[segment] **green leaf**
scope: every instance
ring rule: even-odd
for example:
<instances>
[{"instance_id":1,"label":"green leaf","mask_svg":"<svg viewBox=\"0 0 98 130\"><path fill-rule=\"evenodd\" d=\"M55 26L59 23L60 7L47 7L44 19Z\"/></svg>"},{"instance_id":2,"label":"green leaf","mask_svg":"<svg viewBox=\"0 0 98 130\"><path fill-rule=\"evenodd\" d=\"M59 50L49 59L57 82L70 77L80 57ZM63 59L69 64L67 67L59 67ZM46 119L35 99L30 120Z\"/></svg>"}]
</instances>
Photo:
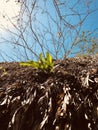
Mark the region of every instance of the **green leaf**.
<instances>
[{"instance_id":1,"label":"green leaf","mask_svg":"<svg viewBox=\"0 0 98 130\"><path fill-rule=\"evenodd\" d=\"M29 66L27 67L32 66L32 64L28 62L20 62L20 65L23 66Z\"/></svg>"},{"instance_id":2,"label":"green leaf","mask_svg":"<svg viewBox=\"0 0 98 130\"><path fill-rule=\"evenodd\" d=\"M39 58L40 62L44 62L44 58L42 54L43 53L40 53Z\"/></svg>"},{"instance_id":3,"label":"green leaf","mask_svg":"<svg viewBox=\"0 0 98 130\"><path fill-rule=\"evenodd\" d=\"M39 68L39 63L37 62L33 62L32 65L34 68Z\"/></svg>"},{"instance_id":4,"label":"green leaf","mask_svg":"<svg viewBox=\"0 0 98 130\"><path fill-rule=\"evenodd\" d=\"M52 62L52 57L47 51L46 56L47 60L50 65Z\"/></svg>"}]
</instances>

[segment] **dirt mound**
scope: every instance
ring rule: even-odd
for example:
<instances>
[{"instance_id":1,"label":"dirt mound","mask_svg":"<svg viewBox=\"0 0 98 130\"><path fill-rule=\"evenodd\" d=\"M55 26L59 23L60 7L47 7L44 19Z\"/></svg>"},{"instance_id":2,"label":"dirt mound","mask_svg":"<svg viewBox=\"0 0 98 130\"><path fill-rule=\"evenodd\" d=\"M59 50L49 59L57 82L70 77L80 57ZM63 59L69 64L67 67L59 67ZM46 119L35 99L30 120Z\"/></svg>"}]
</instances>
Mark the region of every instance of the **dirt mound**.
<instances>
[{"instance_id":1,"label":"dirt mound","mask_svg":"<svg viewBox=\"0 0 98 130\"><path fill-rule=\"evenodd\" d=\"M35 69L31 67L23 67L19 65L20 64L15 62L9 63L0 63L0 130L98 130L98 55L91 57L90 56L86 57L79 57L67 59L62 60L54 61L54 67L53 72L49 73L45 73Z\"/></svg>"}]
</instances>

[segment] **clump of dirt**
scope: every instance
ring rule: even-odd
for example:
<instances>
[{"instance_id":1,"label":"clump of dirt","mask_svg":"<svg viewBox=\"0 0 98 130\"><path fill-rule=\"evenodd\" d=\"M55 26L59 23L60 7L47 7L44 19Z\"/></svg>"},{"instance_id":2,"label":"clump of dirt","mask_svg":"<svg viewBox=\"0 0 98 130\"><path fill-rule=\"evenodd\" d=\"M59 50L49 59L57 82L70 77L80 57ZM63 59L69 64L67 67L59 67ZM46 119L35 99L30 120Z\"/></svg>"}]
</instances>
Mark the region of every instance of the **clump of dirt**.
<instances>
[{"instance_id":1,"label":"clump of dirt","mask_svg":"<svg viewBox=\"0 0 98 130\"><path fill-rule=\"evenodd\" d=\"M98 130L98 55L93 56L89 56L72 58L61 60L54 61L54 65L53 72L49 73L42 72L38 70L31 67L26 67L20 66L18 62L6 63L0 63L0 130Z\"/></svg>"}]
</instances>

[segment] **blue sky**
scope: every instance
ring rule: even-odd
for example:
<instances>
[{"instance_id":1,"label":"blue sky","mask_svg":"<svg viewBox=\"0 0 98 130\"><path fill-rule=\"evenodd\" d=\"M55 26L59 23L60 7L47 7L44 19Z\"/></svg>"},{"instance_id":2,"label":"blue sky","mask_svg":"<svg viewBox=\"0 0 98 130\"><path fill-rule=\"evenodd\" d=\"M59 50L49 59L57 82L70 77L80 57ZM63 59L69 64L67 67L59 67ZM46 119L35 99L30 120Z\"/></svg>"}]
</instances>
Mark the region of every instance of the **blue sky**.
<instances>
[{"instance_id":1,"label":"blue sky","mask_svg":"<svg viewBox=\"0 0 98 130\"><path fill-rule=\"evenodd\" d=\"M59 26L58 28L54 22L51 22L49 15L47 18L46 13L45 13L44 13L41 9L37 10L37 15L35 10L32 17L33 21L33 25L32 26L37 33L38 33L41 40L47 49L50 49L54 57L55 57L54 53L54 49L55 49L60 52L58 54L60 59L63 54L64 54L64 48L57 49L56 42L63 42L63 39L65 43L64 44L65 49L69 49L71 45L70 43L72 42L75 34L75 31L73 30L68 29L68 28L63 25L63 21L61 24L59 21ZM0 60L0 62L5 61L10 61L17 60L15 61L25 60L25 55L23 55L24 51L24 49L21 49L15 46L12 46L8 41L4 43L2 43L2 37L8 39L9 39L9 41L15 40L14 37L17 37L10 33L5 31L5 32L0 31L0 34L2 34L0 40L0 51L4 57L4 60L1 55ZM75 5L75 4L77 0L66 0L66 3L62 4L62 7L60 4L59 7L60 7L61 15L67 14L66 17L66 18L63 16L67 21L69 23L73 25L77 24L79 20L79 18L75 15L68 15L76 12L84 14L87 10L85 7L85 4L87 4L87 2L90 2L90 0L81 0L81 2L80 3ZM81 28L81 31L94 31L95 29L98 29L98 11L97 11L95 12L94 12L87 17ZM51 17L53 17L57 22L59 19L57 14L52 3L53 1L51 0L49 1L47 1L46 4L41 1L39 1L39 6L43 8L46 7L47 9L50 13ZM33 45L34 40L32 37L32 33L30 32L28 26L24 35L29 44L30 48L36 50L35 52L41 53L41 49L39 45L37 45L37 43ZM93 2L89 8L88 9L88 10L93 10L98 7L98 2L97 0L93 0ZM58 38L57 36L60 31L61 28L63 31L64 39L62 38ZM54 46L53 43L53 37L47 32L46 32L50 27L51 29L51 33L53 34L54 38ZM27 52L30 59L34 58L30 51L28 52ZM35 13L38 21L34 21L35 16L34 18ZM10 56L9 57L9 58L5 55L1 52L6 52L4 53ZM61 0L61 3L65 2L65 0ZM20 39L20 41L22 45L24 44ZM13 30L12 28L12 33L13 31L15 32L17 30ZM51 24L50 23L50 26L48 21L49 19ZM40 36L40 34L43 34L43 37ZM97 37L97 34L94 34L95 37ZM84 16L83 14L81 18L85 17ZM73 12L71 11L71 7L72 8ZM86 3L84 4L84 1L86 1ZM46 45L46 41L47 39L47 43ZM72 7L74 6L74 8L73 9ZM97 32L98 32L97 30L95 31ZM45 37L46 39L46 40L44 39ZM12 58L12 59L10 58L11 56ZM46 19L48 18L48 20ZM42 23L43 25L41 25ZM44 27L42 26L44 25ZM65 29L63 28L65 27Z\"/></svg>"}]
</instances>

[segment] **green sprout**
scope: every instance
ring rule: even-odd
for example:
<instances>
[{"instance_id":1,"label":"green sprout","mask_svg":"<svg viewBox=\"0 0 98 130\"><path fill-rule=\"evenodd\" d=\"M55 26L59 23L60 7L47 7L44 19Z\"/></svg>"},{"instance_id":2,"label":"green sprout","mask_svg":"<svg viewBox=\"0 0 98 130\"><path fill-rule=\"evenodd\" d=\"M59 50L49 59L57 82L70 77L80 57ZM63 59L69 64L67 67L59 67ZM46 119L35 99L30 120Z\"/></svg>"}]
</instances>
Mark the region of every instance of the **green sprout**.
<instances>
[{"instance_id":1,"label":"green sprout","mask_svg":"<svg viewBox=\"0 0 98 130\"><path fill-rule=\"evenodd\" d=\"M39 60L37 61L30 61L24 62L20 62L20 65L25 66L31 66L42 71L47 72L52 72L53 70L54 63L53 62L52 55L47 52L46 51L46 55L45 58L42 54L42 52L39 56Z\"/></svg>"},{"instance_id":2,"label":"green sprout","mask_svg":"<svg viewBox=\"0 0 98 130\"><path fill-rule=\"evenodd\" d=\"M3 74L0 76L3 76L7 74L7 73L6 69L1 66L0 65L0 70L3 70Z\"/></svg>"}]
</instances>

